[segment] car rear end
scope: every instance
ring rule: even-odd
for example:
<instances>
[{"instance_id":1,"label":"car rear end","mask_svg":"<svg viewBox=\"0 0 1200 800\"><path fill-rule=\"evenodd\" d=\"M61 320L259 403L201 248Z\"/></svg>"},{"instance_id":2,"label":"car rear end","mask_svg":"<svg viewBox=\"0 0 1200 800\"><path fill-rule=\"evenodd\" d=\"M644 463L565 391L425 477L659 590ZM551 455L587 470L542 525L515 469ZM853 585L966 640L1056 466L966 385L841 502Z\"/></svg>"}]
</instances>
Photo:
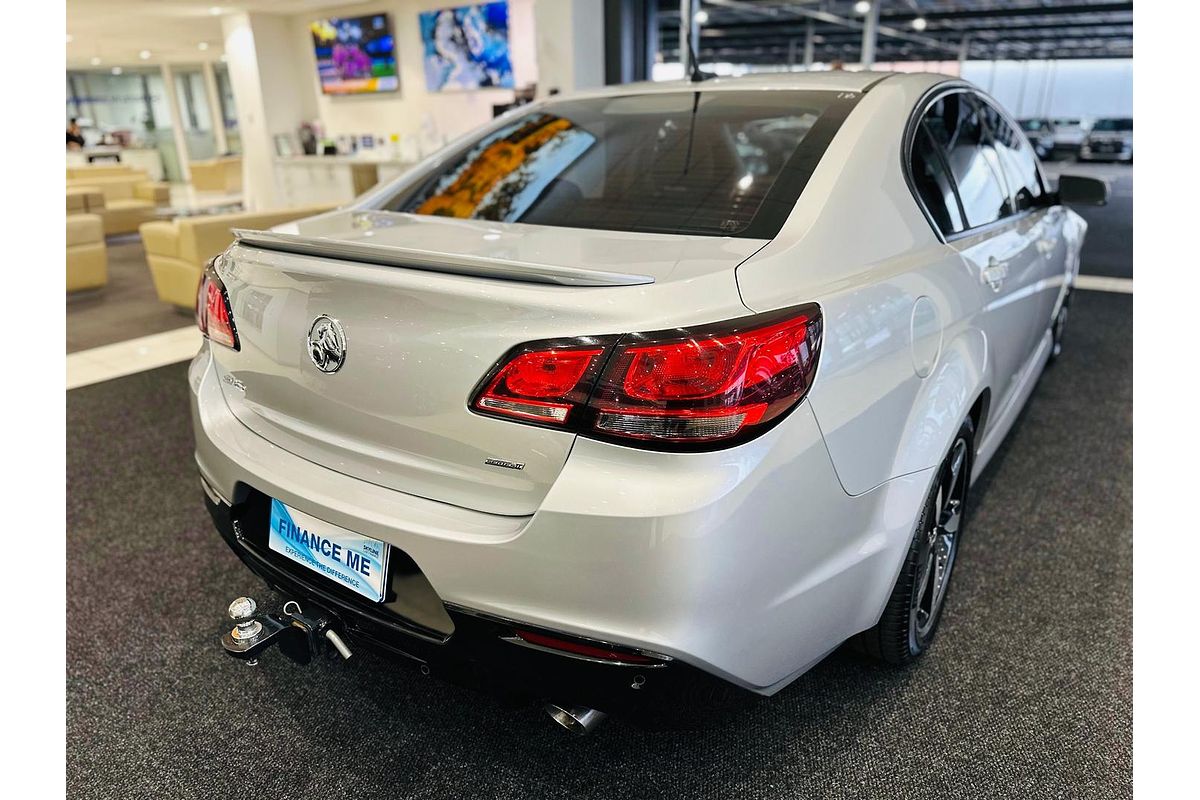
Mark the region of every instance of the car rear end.
<instances>
[{"instance_id":1,"label":"car rear end","mask_svg":"<svg viewBox=\"0 0 1200 800\"><path fill-rule=\"evenodd\" d=\"M863 501L843 493L805 396L817 374L823 321L819 306L807 303L754 315L740 301L734 270L773 236L857 96L851 92L742 93L683 91L644 102L636 94L536 110L485 133L426 175L403 182L381 208L333 213L284 228L275 237L248 235L214 262L200 291L198 319L209 340L190 367L196 457L209 511L237 556L285 596L326 608L350 640L367 642L445 674L497 680L540 694L612 709L717 681L769 694L826 653L847 625L871 625L872 603L860 589L888 569L830 532L887 528L888 489Z\"/></svg>"}]
</instances>

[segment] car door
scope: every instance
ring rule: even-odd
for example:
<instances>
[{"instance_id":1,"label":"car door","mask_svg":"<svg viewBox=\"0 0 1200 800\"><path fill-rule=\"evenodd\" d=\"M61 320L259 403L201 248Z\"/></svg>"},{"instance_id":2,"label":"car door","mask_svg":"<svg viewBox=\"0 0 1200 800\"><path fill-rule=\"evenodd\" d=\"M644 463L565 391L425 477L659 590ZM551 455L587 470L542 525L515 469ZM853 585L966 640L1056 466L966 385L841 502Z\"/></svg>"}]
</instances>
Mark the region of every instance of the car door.
<instances>
[{"instance_id":1,"label":"car door","mask_svg":"<svg viewBox=\"0 0 1200 800\"><path fill-rule=\"evenodd\" d=\"M1052 202L1034 149L1016 125L988 99L979 97L985 123L992 134L993 143L1014 205L1018 226L1035 256L1024 263L1027 273L1019 277L1019 282L1028 295L1021 302L1026 304L1030 319L1027 348L1031 353L1036 350L1050 327L1064 289L1064 279L1068 252L1063 233L1066 212L1062 206Z\"/></svg>"},{"instance_id":2,"label":"car door","mask_svg":"<svg viewBox=\"0 0 1200 800\"><path fill-rule=\"evenodd\" d=\"M1013 397L1022 370L1031 357L1029 329L1036 323L1037 313L1025 301L1039 278L1036 223L1027 212L1018 213L1009 192L1000 161L984 118L984 107L967 88L945 91L928 105L922 122L940 149L957 188L966 229L947 237L947 243L956 249L977 280L978 303L981 311L977 322L986 335L994 376L993 407L1002 412Z\"/></svg>"}]
</instances>

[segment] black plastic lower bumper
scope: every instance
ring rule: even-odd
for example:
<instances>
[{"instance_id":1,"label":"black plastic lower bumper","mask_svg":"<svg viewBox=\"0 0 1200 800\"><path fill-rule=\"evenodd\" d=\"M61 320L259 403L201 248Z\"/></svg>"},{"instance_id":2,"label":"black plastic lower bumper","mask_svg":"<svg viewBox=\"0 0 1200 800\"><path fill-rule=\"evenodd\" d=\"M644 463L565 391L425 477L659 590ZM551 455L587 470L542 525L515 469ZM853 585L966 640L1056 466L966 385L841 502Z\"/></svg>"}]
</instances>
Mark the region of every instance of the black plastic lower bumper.
<instances>
[{"instance_id":1,"label":"black plastic lower bumper","mask_svg":"<svg viewBox=\"0 0 1200 800\"><path fill-rule=\"evenodd\" d=\"M587 706L611 712L629 713L681 704L726 705L735 699L751 700L754 695L676 660L651 658L647 663L613 663L522 645L515 631L533 631L587 644L587 640L440 602L412 559L393 546L389 565L388 594L383 603L373 603L317 573L309 571L267 547L270 498L243 486L232 508L205 495L205 502L219 532L240 559L272 588L289 598L319 604L335 618L337 631L353 646L364 645L413 665L424 665L432 675L504 696L516 696Z\"/></svg>"}]
</instances>

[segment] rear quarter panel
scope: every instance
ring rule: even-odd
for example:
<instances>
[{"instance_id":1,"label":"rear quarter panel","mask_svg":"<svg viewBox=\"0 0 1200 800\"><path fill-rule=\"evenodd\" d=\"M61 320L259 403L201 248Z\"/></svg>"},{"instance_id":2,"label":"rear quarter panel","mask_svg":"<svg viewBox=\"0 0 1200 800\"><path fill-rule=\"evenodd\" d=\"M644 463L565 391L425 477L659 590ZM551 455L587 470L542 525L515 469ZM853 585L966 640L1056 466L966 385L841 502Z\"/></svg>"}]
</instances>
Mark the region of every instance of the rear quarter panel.
<instances>
[{"instance_id":1,"label":"rear quarter panel","mask_svg":"<svg viewBox=\"0 0 1200 800\"><path fill-rule=\"evenodd\" d=\"M777 239L737 269L743 301L758 312L806 301L818 301L824 312L825 334L816 381L809 398L845 492L859 495L895 477L939 464L954 433L991 377L986 337L976 324L981 298L978 274L952 248L940 242L911 193L902 170L903 135L910 112L927 89L942 80L934 75L891 78L871 89L844 124Z\"/></svg>"}]
</instances>

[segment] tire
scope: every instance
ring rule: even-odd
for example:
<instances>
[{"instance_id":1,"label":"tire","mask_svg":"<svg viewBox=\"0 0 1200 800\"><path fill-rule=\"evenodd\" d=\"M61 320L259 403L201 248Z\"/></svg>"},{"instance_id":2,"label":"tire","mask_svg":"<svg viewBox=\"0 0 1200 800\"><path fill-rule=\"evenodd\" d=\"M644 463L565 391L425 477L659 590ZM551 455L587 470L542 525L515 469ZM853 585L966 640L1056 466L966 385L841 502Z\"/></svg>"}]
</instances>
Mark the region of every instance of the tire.
<instances>
[{"instance_id":1,"label":"tire","mask_svg":"<svg viewBox=\"0 0 1200 800\"><path fill-rule=\"evenodd\" d=\"M937 476L922 509L901 570L879 622L853 639L852 644L859 652L890 665L899 666L910 664L925 653L932 644L940 622L965 524L971 470L974 454L974 425L968 418L962 424L953 441L948 455L938 469Z\"/></svg>"},{"instance_id":2,"label":"tire","mask_svg":"<svg viewBox=\"0 0 1200 800\"><path fill-rule=\"evenodd\" d=\"M1068 291L1059 310L1052 324L1051 329L1053 338L1050 356L1050 361L1056 361L1061 354L1063 347L1063 339L1066 325L1068 318L1069 307L1072 293Z\"/></svg>"}]
</instances>

